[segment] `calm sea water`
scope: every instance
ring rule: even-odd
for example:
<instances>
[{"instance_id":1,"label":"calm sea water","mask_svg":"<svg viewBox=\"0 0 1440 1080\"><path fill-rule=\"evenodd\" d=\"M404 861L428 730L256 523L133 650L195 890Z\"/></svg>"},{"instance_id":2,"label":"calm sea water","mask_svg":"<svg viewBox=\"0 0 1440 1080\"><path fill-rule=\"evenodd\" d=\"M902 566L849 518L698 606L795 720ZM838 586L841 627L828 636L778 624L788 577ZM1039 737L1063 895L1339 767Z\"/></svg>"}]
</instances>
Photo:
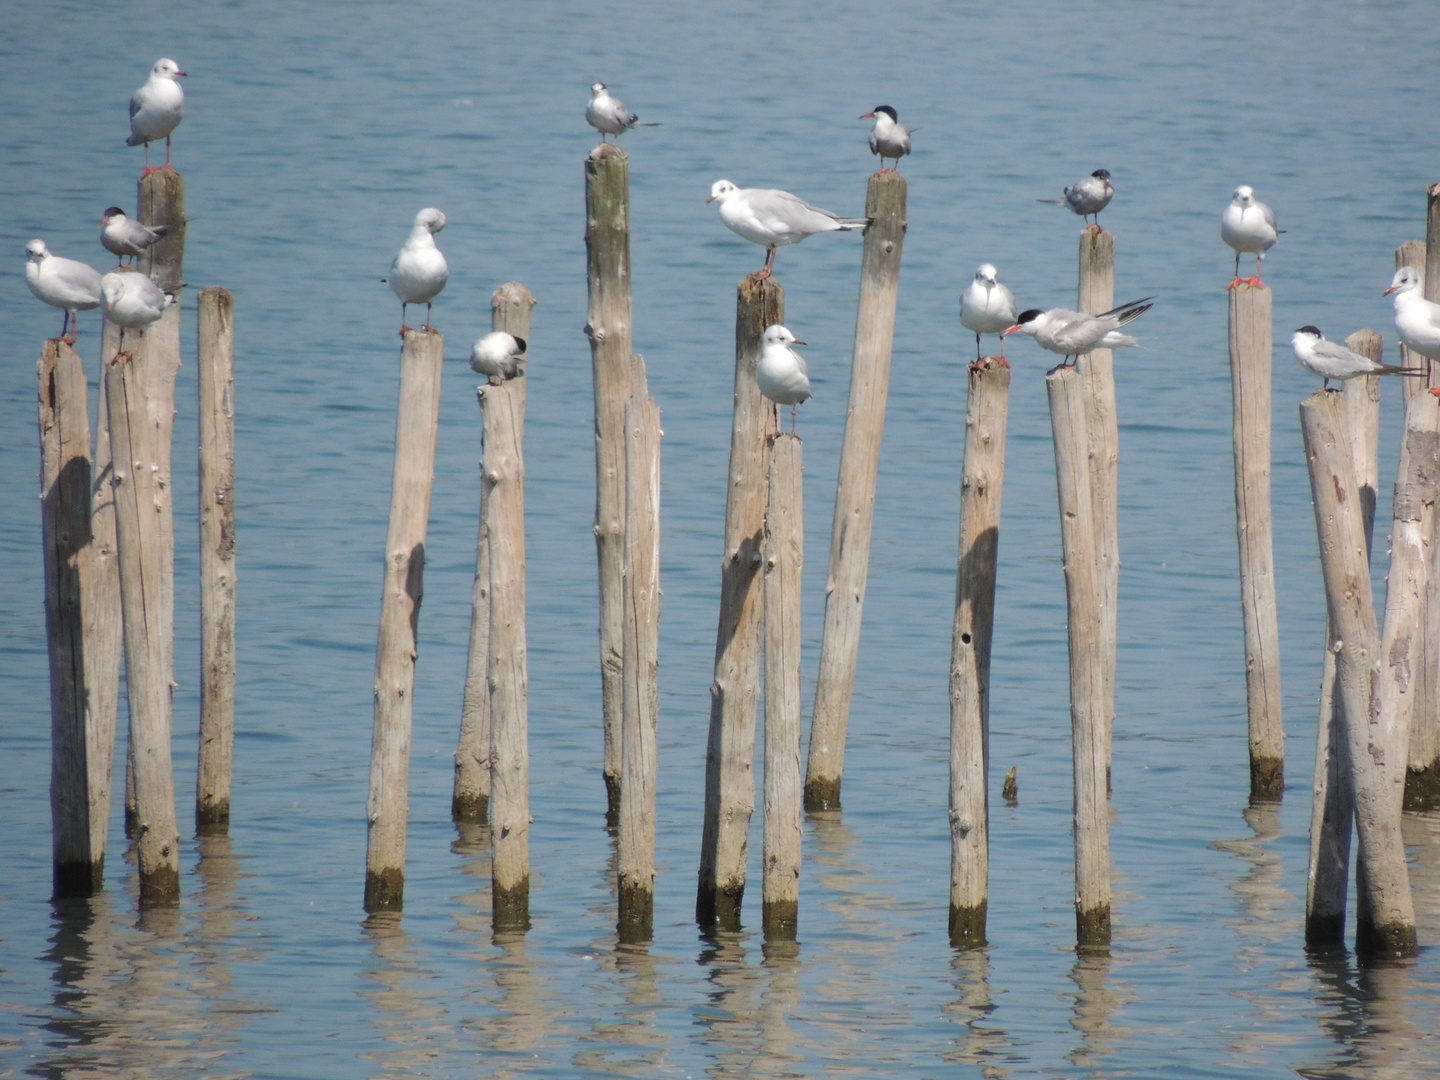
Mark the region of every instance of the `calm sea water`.
<instances>
[{"instance_id":1,"label":"calm sea water","mask_svg":"<svg viewBox=\"0 0 1440 1080\"><path fill-rule=\"evenodd\" d=\"M5 172L0 407L0 1076L356 1077L361 1076L1433 1076L1440 1047L1440 819L1406 819L1423 943L1415 965L1378 971L1307 959L1300 943L1323 604L1295 408L1314 382L1287 359L1290 328L1314 322L1336 339L1366 324L1394 338L1384 289L1397 243L1423 233L1424 185L1440 177L1440 18L1424 3L942 4L274 3L8 5L0 44ZM105 894L85 905L49 901L48 726L32 360L60 317L25 291L22 247L31 236L101 267L100 210L130 203L141 154L124 146L126 99L161 54L187 69L188 114L175 140L191 213L185 279L236 293L239 417L240 680L232 836L185 846L181 911L140 917L117 817ZM807 822L799 946L764 947L755 878L743 933L702 941L692 921L729 423L734 283L762 260L703 204L714 179L787 188L840 213L859 213L872 162L858 115L884 102L917 127L891 392L841 817ZM1073 302L1076 219L1035 202L1101 165L1115 174L1116 298L1159 297L1137 330L1147 350L1119 356L1122 578L1112 821L1116 941L1108 959L1074 956L1064 599L1042 353L1016 340L994 663L992 764L1019 767L1020 804L993 808L990 948L960 955L947 948L947 673L968 336L956 323L956 297L980 261L994 261L1025 307ZM636 341L664 416L661 776L655 942L643 951L615 947L611 841L603 828L595 610L590 366L584 335L583 104L598 78L659 127L630 134ZM535 291L527 440L534 929L522 939L491 938L486 836L455 831L448 814L473 572L478 427L468 346L489 324L489 292L513 278ZM434 315L449 344L416 692L405 915L364 923L361 910L373 660L397 381L396 303L380 280L419 207L444 208L451 279ZM1289 229L1265 266L1276 309L1274 497L1290 789L1280 807L1247 810L1244 695L1233 516L1221 210L1238 182L1252 183ZM800 420L807 445L806 701L814 690L828 536L852 340L860 238L837 234L780 253L790 327L807 340L816 396ZM181 822L192 804L198 661L193 315L187 311L176 447L178 679L175 748ZM1388 386L1381 475L1393 475L1399 416ZM98 318L86 314L80 349L98 364Z\"/></svg>"}]
</instances>

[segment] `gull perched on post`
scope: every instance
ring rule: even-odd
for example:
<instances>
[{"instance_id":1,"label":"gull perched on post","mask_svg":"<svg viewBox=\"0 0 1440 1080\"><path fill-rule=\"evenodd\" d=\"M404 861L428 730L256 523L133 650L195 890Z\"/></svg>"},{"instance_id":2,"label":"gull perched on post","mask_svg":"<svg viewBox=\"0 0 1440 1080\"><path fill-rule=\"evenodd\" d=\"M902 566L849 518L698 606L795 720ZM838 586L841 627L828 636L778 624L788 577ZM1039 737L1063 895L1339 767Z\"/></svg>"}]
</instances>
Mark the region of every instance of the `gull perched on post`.
<instances>
[{"instance_id":1,"label":"gull perched on post","mask_svg":"<svg viewBox=\"0 0 1440 1080\"><path fill-rule=\"evenodd\" d=\"M811 398L808 368L802 356L789 346L807 344L797 338L783 325L775 324L766 328L762 336L762 353L756 369L756 381L762 395L778 405L790 404L792 408L792 434L794 434L798 404Z\"/></svg>"},{"instance_id":2,"label":"gull perched on post","mask_svg":"<svg viewBox=\"0 0 1440 1080\"><path fill-rule=\"evenodd\" d=\"M1398 337L1411 350L1430 359L1440 359L1440 305L1423 297L1423 279L1420 273L1412 267L1402 267L1395 273L1390 286L1382 295L1392 295L1395 325Z\"/></svg>"},{"instance_id":3,"label":"gull perched on post","mask_svg":"<svg viewBox=\"0 0 1440 1080\"><path fill-rule=\"evenodd\" d=\"M1255 198L1253 189L1248 185L1241 185L1235 189L1231 202L1222 214L1221 231L1222 239L1235 250L1235 277L1227 288L1234 289L1242 283L1238 270L1241 253L1255 253L1257 258L1255 275L1245 281L1256 288L1264 287L1260 277L1260 267L1266 252L1277 242L1279 233L1274 212L1269 206Z\"/></svg>"},{"instance_id":4,"label":"gull perched on post","mask_svg":"<svg viewBox=\"0 0 1440 1080\"><path fill-rule=\"evenodd\" d=\"M591 86L592 97L586 108L586 121L600 132L604 143L606 134L614 136L618 145L618 135L637 126L662 126L654 122L643 122L618 99L610 95L605 84L598 82Z\"/></svg>"},{"instance_id":5,"label":"gull perched on post","mask_svg":"<svg viewBox=\"0 0 1440 1080\"><path fill-rule=\"evenodd\" d=\"M393 261L388 278L384 279L402 302L402 335L411 328L404 324L408 303L426 303L427 315L423 330L430 331L431 302L443 289L448 279L448 264L434 241L433 234L444 229L447 221L445 214L436 208L426 208L417 213L410 235Z\"/></svg>"},{"instance_id":6,"label":"gull perched on post","mask_svg":"<svg viewBox=\"0 0 1440 1080\"><path fill-rule=\"evenodd\" d=\"M715 181L708 202L718 202L722 223L748 241L767 247L767 257L763 268L752 275L757 281L771 277L777 247L798 243L816 233L862 228L868 224L868 218L842 218L832 212L815 207L789 192L776 189L741 189L728 180Z\"/></svg>"},{"instance_id":7,"label":"gull perched on post","mask_svg":"<svg viewBox=\"0 0 1440 1080\"><path fill-rule=\"evenodd\" d=\"M138 272L121 272L113 271L103 276L101 283L106 319L121 327L121 349L123 349L124 329L140 330L142 337L145 328L161 318L165 309L174 299L173 295L164 291L145 274Z\"/></svg>"},{"instance_id":8,"label":"gull perched on post","mask_svg":"<svg viewBox=\"0 0 1440 1080\"><path fill-rule=\"evenodd\" d=\"M136 90L132 96L129 107L131 132L126 144L132 146L144 144L145 150L145 167L142 178L157 170L150 166L148 158L149 142L164 138L166 142L166 159L164 167L170 168L171 134L184 117L184 92L176 79L187 76L172 59L162 58L156 62L146 83Z\"/></svg>"},{"instance_id":9,"label":"gull perched on post","mask_svg":"<svg viewBox=\"0 0 1440 1080\"><path fill-rule=\"evenodd\" d=\"M53 255L42 240L34 239L27 244L26 282L32 294L51 306L62 308L65 313L60 340L73 345L78 333L78 311L95 309L102 301L101 275L87 264Z\"/></svg>"},{"instance_id":10,"label":"gull perched on post","mask_svg":"<svg viewBox=\"0 0 1440 1080\"><path fill-rule=\"evenodd\" d=\"M1009 288L998 282L998 271L994 265L986 263L979 267L972 283L960 296L960 323L975 332L977 347L977 364L981 358L980 338L982 334L999 334L1001 347L1000 361L1006 367L1010 366L1004 356L1004 331L1017 322L1017 307L1013 294Z\"/></svg>"}]
</instances>

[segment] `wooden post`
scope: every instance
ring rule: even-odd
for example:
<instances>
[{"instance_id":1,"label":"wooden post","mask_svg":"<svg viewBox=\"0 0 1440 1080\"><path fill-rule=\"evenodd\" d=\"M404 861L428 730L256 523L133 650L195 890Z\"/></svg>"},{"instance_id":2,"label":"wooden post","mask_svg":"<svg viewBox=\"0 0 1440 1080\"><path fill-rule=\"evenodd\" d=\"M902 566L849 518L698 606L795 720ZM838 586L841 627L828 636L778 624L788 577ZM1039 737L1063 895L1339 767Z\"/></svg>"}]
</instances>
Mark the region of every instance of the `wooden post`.
<instances>
[{"instance_id":1,"label":"wooden post","mask_svg":"<svg viewBox=\"0 0 1440 1080\"><path fill-rule=\"evenodd\" d=\"M622 563L624 558L626 501L624 410L631 393L632 310L630 276L628 157L616 144L600 144L585 158L587 274L589 295L585 330L591 346L595 404L596 496L595 533L599 566L600 647L604 752L603 777L607 793L607 821L613 826L617 820L620 793L623 630Z\"/></svg>"},{"instance_id":2,"label":"wooden post","mask_svg":"<svg viewBox=\"0 0 1440 1080\"><path fill-rule=\"evenodd\" d=\"M120 669L123 657L123 634L115 512L115 495L107 391L111 359L119 351L121 327L108 321L103 321L92 489L91 533L93 540L92 565L95 598L85 614L87 635L93 631L93 648L87 651L87 684L90 688L95 719L93 753L97 764L91 787L92 834L103 845L109 826L113 765L117 739ZM133 798L133 756L127 751L131 740L127 734L126 787L122 794L125 837L133 839L137 822Z\"/></svg>"},{"instance_id":3,"label":"wooden post","mask_svg":"<svg viewBox=\"0 0 1440 1080\"><path fill-rule=\"evenodd\" d=\"M163 521L158 462L154 430L147 410L146 377L138 355L123 351L112 358L107 376L107 407L114 458L112 476L114 487L123 625L137 815L136 844L142 907L167 907L179 905L179 840L171 754L172 686L167 670L162 612Z\"/></svg>"},{"instance_id":4,"label":"wooden post","mask_svg":"<svg viewBox=\"0 0 1440 1080\"><path fill-rule=\"evenodd\" d=\"M492 778L491 815L493 845L492 872L493 927L496 931L529 929L529 821L528 683L523 444L527 378L519 376L500 385L484 385L479 390L484 418L484 496L490 548L490 603L489 662Z\"/></svg>"},{"instance_id":5,"label":"wooden post","mask_svg":"<svg viewBox=\"0 0 1440 1080\"><path fill-rule=\"evenodd\" d=\"M195 816L197 835L221 834L228 831L233 760L236 664L235 622L236 616L234 342L233 295L226 289L212 286L200 292L198 362L200 442L199 491L202 647L201 670L201 707Z\"/></svg>"},{"instance_id":6,"label":"wooden post","mask_svg":"<svg viewBox=\"0 0 1440 1080\"><path fill-rule=\"evenodd\" d=\"M774 278L760 281L748 276L738 284L737 299L733 425L727 488L720 606L707 745L704 818L695 915L701 926L737 931L745 884L749 824L755 798L753 764L763 608L761 567L765 508L768 492L769 438L779 431L775 407L761 396L755 378L764 328L784 321L784 290Z\"/></svg>"},{"instance_id":7,"label":"wooden post","mask_svg":"<svg viewBox=\"0 0 1440 1080\"><path fill-rule=\"evenodd\" d=\"M1342 947L1348 883L1353 797L1346 774L1343 723L1336 714L1338 702L1334 695L1335 655L1331 647L1334 641L1327 615L1317 736L1308 867L1305 940L1308 948L1323 949ZM1357 479L1367 553L1371 549L1378 490L1378 451L1380 376L1364 376L1344 382L1342 406L1347 428L1351 433L1352 463ZM1383 338L1367 328L1348 336L1345 346L1380 363L1383 358Z\"/></svg>"},{"instance_id":8,"label":"wooden post","mask_svg":"<svg viewBox=\"0 0 1440 1080\"><path fill-rule=\"evenodd\" d=\"M839 810L847 729L859 646L878 465L885 416L903 243L906 229L907 184L897 171L890 170L871 174L867 192L865 237L849 398L832 528L820 664L812 717L804 797L806 811Z\"/></svg>"},{"instance_id":9,"label":"wooden post","mask_svg":"<svg viewBox=\"0 0 1440 1080\"><path fill-rule=\"evenodd\" d=\"M1118 541L1118 480L1119 436L1112 349L1097 349L1078 358L1075 365L1087 387L1087 428L1090 450L1092 512L1096 533L1096 581L1099 588L1103 711L1107 793L1111 787L1112 740L1118 641L1118 588L1120 564ZM1079 239L1078 311L1095 315L1114 308L1115 236L1096 224L1083 229Z\"/></svg>"},{"instance_id":10,"label":"wooden post","mask_svg":"<svg viewBox=\"0 0 1440 1080\"><path fill-rule=\"evenodd\" d=\"M969 371L965 447L960 486L960 522L950 676L950 763L949 818L951 845L949 935L953 948L973 947L985 944L988 901L988 711L999 531L1011 369L988 360Z\"/></svg>"},{"instance_id":11,"label":"wooden post","mask_svg":"<svg viewBox=\"0 0 1440 1080\"><path fill-rule=\"evenodd\" d=\"M46 342L38 366L38 402L41 455L41 510L45 579L45 604L50 680L52 763L50 790L53 834L53 895L58 898L91 896L103 886L104 838L92 835L91 795L94 785L92 689L87 682L91 641L87 639L87 610L93 599L93 544L91 534L91 472L87 384L80 359L68 343L52 338Z\"/></svg>"},{"instance_id":12,"label":"wooden post","mask_svg":"<svg viewBox=\"0 0 1440 1080\"><path fill-rule=\"evenodd\" d=\"M1400 832L1400 804L1388 779L1384 758L1398 749L1389 744L1395 682L1382 657L1370 584L1357 486L1340 395L1319 391L1301 403L1300 414L1319 539L1321 563L1337 657L1335 691L1340 700L1360 848L1359 884L1365 895L1358 917L1356 949L1365 956L1409 957L1417 952L1414 914Z\"/></svg>"},{"instance_id":13,"label":"wooden post","mask_svg":"<svg viewBox=\"0 0 1440 1080\"><path fill-rule=\"evenodd\" d=\"M797 435L780 433L772 441L765 525L764 635L765 673L764 802L763 831L762 925L766 941L795 939L797 932L802 839L801 720L801 608L803 553L803 445Z\"/></svg>"},{"instance_id":14,"label":"wooden post","mask_svg":"<svg viewBox=\"0 0 1440 1080\"><path fill-rule=\"evenodd\" d=\"M1270 496L1272 297L1269 289L1243 283L1229 291L1229 351L1231 360L1236 503L1246 662L1247 703L1252 800L1279 800L1283 791L1283 733Z\"/></svg>"},{"instance_id":15,"label":"wooden post","mask_svg":"<svg viewBox=\"0 0 1440 1080\"><path fill-rule=\"evenodd\" d=\"M368 804L367 859L364 906L367 913L402 910L403 900L414 667L418 651L418 619L422 599L425 550L438 423L439 396L444 353L444 336L435 331L411 330L403 335L393 468L391 512L385 551L384 577L376 659L374 727Z\"/></svg>"},{"instance_id":16,"label":"wooden post","mask_svg":"<svg viewBox=\"0 0 1440 1080\"><path fill-rule=\"evenodd\" d=\"M659 409L648 391L643 358L634 356L634 395L625 407L626 551L624 570L622 736L622 762L617 866L618 910L617 938L623 944L638 944L652 939L655 862L658 719L660 423Z\"/></svg>"},{"instance_id":17,"label":"wooden post","mask_svg":"<svg viewBox=\"0 0 1440 1080\"><path fill-rule=\"evenodd\" d=\"M483 490L483 463L475 574L472 592L472 619L452 796L452 819L458 823L487 823L491 788L491 734L489 668L490 599L490 549ZM492 330L503 331L528 342L530 335L530 321L535 299L519 282L509 282L492 294ZM483 413L483 396L477 397Z\"/></svg>"},{"instance_id":18,"label":"wooden post","mask_svg":"<svg viewBox=\"0 0 1440 1080\"><path fill-rule=\"evenodd\" d=\"M1075 890L1077 945L1081 949L1107 948L1111 939L1110 866L1103 730L1103 663L1100 645L1099 585L1096 580L1095 532L1090 481L1087 388L1076 369L1056 367L1046 377L1053 431L1067 602L1074 785Z\"/></svg>"}]
</instances>

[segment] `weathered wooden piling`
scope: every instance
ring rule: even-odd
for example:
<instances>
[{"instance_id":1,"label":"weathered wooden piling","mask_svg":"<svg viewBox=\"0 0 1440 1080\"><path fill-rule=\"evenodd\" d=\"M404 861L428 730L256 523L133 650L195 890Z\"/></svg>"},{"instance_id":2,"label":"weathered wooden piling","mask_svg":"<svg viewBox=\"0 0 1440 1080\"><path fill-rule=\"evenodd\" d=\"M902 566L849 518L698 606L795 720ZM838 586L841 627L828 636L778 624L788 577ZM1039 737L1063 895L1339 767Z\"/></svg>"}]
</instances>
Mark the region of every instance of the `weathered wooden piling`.
<instances>
[{"instance_id":1,"label":"weathered wooden piling","mask_svg":"<svg viewBox=\"0 0 1440 1080\"><path fill-rule=\"evenodd\" d=\"M950 676L950 757L949 820L951 843L949 934L952 947L963 948L985 944L988 906L988 711L999 531L1011 369L991 362L991 357L969 371L964 457L960 485L960 518Z\"/></svg>"},{"instance_id":2,"label":"weathered wooden piling","mask_svg":"<svg viewBox=\"0 0 1440 1080\"><path fill-rule=\"evenodd\" d=\"M167 907L179 904L179 840L171 753L172 689L163 634L169 625L161 616L164 553L162 505L169 499L160 492L159 453L149 412L144 365L147 354L142 343L135 352L119 352L111 359L107 379L107 407L113 454L112 480L115 491L115 509L136 808L136 841L141 907Z\"/></svg>"},{"instance_id":3,"label":"weathered wooden piling","mask_svg":"<svg viewBox=\"0 0 1440 1080\"><path fill-rule=\"evenodd\" d=\"M812 715L804 797L807 812L840 809L844 753L861 629L878 466L887 399L902 251L907 222L907 184L897 171L887 170L871 175L867 192L865 237L850 388L832 527L820 663Z\"/></svg>"},{"instance_id":4,"label":"weathered wooden piling","mask_svg":"<svg viewBox=\"0 0 1440 1080\"><path fill-rule=\"evenodd\" d=\"M659 520L660 480L660 413L653 397L648 394L643 358L634 355L634 395L625 408L626 546L624 567L622 737L622 762L617 865L618 912L617 937L622 944L644 943L653 937L656 819L655 805L658 774Z\"/></svg>"},{"instance_id":5,"label":"weathered wooden piling","mask_svg":"<svg viewBox=\"0 0 1440 1080\"><path fill-rule=\"evenodd\" d=\"M220 287L208 287L201 292L199 301L198 362L200 450L199 462L201 614L201 706L195 817L197 835L211 835L228 831L233 760L236 668L236 587L234 351L233 294Z\"/></svg>"},{"instance_id":6,"label":"weathered wooden piling","mask_svg":"<svg viewBox=\"0 0 1440 1080\"><path fill-rule=\"evenodd\" d=\"M528 664L526 629L526 568L523 446L527 380L523 374L501 384L480 387L484 425L484 500L490 547L490 600L489 661L492 782L491 799L493 927L496 931L529 929L529 829ZM535 300L523 286L513 282L504 287L512 296L506 303L531 308Z\"/></svg>"},{"instance_id":7,"label":"weathered wooden piling","mask_svg":"<svg viewBox=\"0 0 1440 1080\"><path fill-rule=\"evenodd\" d=\"M386 543L382 598L376 658L374 727L368 804L367 861L364 903L366 912L399 911L403 903L414 667L418 651L418 621L423 592L423 575L437 431L444 337L433 330L406 330L403 335L392 481L391 511Z\"/></svg>"},{"instance_id":8,"label":"weathered wooden piling","mask_svg":"<svg viewBox=\"0 0 1440 1080\"><path fill-rule=\"evenodd\" d=\"M452 819L458 823L487 823L491 790L491 716L489 670L490 594L490 550L484 493L483 460L475 574L472 590L472 618L452 795ZM492 330L503 331L528 342L534 298L519 282L510 282L492 293ZM483 396L476 393L483 414Z\"/></svg>"},{"instance_id":9,"label":"weathered wooden piling","mask_svg":"<svg viewBox=\"0 0 1440 1080\"><path fill-rule=\"evenodd\" d=\"M803 561L803 444L796 434L778 434L771 443L764 549L765 699L762 927L766 941L794 939L797 932L802 839L801 716L801 585Z\"/></svg>"},{"instance_id":10,"label":"weathered wooden piling","mask_svg":"<svg viewBox=\"0 0 1440 1080\"><path fill-rule=\"evenodd\" d=\"M1118 643L1118 586L1120 565L1118 531L1118 482L1119 436L1112 350L1098 348L1077 358L1076 365L1087 390L1087 429L1090 447L1092 517L1096 531L1096 578L1100 604L1100 642L1107 793L1109 789ZM1079 239L1078 311L1096 315L1114 308L1115 236L1096 224L1083 229Z\"/></svg>"},{"instance_id":11,"label":"weathered wooden piling","mask_svg":"<svg viewBox=\"0 0 1440 1080\"><path fill-rule=\"evenodd\" d=\"M41 457L41 511L45 582L45 605L50 681L52 763L50 792L53 836L53 895L58 898L90 896L103 885L104 837L92 835L92 775L97 766L91 688L87 681L90 641L87 636L87 609L92 600L91 469L87 385L80 359L70 345L56 338L47 341L38 364L38 404Z\"/></svg>"},{"instance_id":12,"label":"weathered wooden piling","mask_svg":"<svg viewBox=\"0 0 1440 1080\"><path fill-rule=\"evenodd\" d=\"M1305 939L1308 948L1323 949L1342 946L1348 885L1353 796L1346 773L1343 722L1336 714L1338 702L1334 694L1335 654L1331 649L1334 639L1327 615L1322 667L1321 697L1317 729L1308 868ZM1378 437L1381 376L1364 376L1344 382L1342 410L1351 439L1352 463L1357 481L1367 553L1371 549L1378 490ZM1348 336L1345 346L1380 363L1383 358L1383 338L1367 328Z\"/></svg>"},{"instance_id":13,"label":"weathered wooden piling","mask_svg":"<svg viewBox=\"0 0 1440 1080\"><path fill-rule=\"evenodd\" d=\"M1335 690L1346 735L1346 758L1355 801L1360 863L1357 881L1364 894L1357 920L1357 952L1365 956L1390 958L1415 955L1417 948L1414 913L1400 832L1400 803L1383 762L1400 749L1391 743L1396 683L1383 659L1372 596L1358 492L1340 395L1319 391L1301 403L1300 414L1319 539L1321 564L1336 655Z\"/></svg>"},{"instance_id":14,"label":"weathered wooden piling","mask_svg":"<svg viewBox=\"0 0 1440 1080\"><path fill-rule=\"evenodd\" d=\"M1090 480L1087 388L1077 370L1061 366L1051 370L1046 379L1053 430L1067 604L1074 788L1075 892L1077 946L1082 949L1108 948L1111 937L1110 861L1105 779L1104 698L1099 584L1096 579L1096 536Z\"/></svg>"},{"instance_id":15,"label":"weathered wooden piling","mask_svg":"<svg viewBox=\"0 0 1440 1080\"><path fill-rule=\"evenodd\" d=\"M753 765L762 627L762 560L765 505L768 497L769 439L779 431L775 407L761 396L755 376L764 328L784 321L784 291L776 279L756 280L752 275L739 282L737 297L733 425L727 487L720 606L706 756L704 819L695 916L702 926L738 930L745 883L749 824L755 801Z\"/></svg>"},{"instance_id":16,"label":"weathered wooden piling","mask_svg":"<svg viewBox=\"0 0 1440 1080\"><path fill-rule=\"evenodd\" d=\"M87 650L86 683L90 690L95 722L94 759L104 774L91 776L92 833L103 844L109 825L113 764L117 738L120 671L123 655L123 641L112 456L107 391L111 358L120 350L121 327L108 321L103 322L92 487L91 526L92 543L93 601L85 612L86 630L93 647ZM122 793L125 837L133 838L137 819L133 802L133 758L127 751L126 788Z\"/></svg>"},{"instance_id":17,"label":"weathered wooden piling","mask_svg":"<svg viewBox=\"0 0 1440 1080\"><path fill-rule=\"evenodd\" d=\"M626 501L624 410L631 393L632 312L629 239L628 155L616 145L601 143L585 158L587 274L589 294L585 332L591 344L595 405L596 487L595 533L599 566L600 647L604 751L603 774L608 800L607 822L616 823L620 796L623 629L622 563L624 558Z\"/></svg>"},{"instance_id":18,"label":"weathered wooden piling","mask_svg":"<svg viewBox=\"0 0 1440 1080\"><path fill-rule=\"evenodd\" d=\"M1279 800L1284 784L1279 642L1273 555L1270 480L1272 297L1269 289L1242 283L1229 291L1229 352L1231 361L1236 503L1246 667L1248 733L1252 799Z\"/></svg>"}]
</instances>

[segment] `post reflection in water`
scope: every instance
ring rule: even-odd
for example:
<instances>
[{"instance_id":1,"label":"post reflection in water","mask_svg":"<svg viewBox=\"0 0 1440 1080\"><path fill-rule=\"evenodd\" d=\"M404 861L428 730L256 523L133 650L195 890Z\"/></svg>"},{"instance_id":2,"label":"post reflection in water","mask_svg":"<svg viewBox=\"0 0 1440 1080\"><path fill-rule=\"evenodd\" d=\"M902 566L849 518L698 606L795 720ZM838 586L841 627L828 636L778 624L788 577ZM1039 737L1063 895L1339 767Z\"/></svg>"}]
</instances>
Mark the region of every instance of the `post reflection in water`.
<instances>
[{"instance_id":1,"label":"post reflection in water","mask_svg":"<svg viewBox=\"0 0 1440 1080\"><path fill-rule=\"evenodd\" d=\"M597 944L594 948L595 957L613 955L613 971L619 978L622 1003L603 1020L596 1019L590 1035L581 1037L603 1045L579 1047L571 1061L576 1067L606 1073L637 1074L643 1070L661 1068L666 1064L667 1037L655 1027L657 1013L665 1006L656 959L645 945L617 945L611 937L606 945ZM602 993L610 989L596 987L597 992Z\"/></svg>"},{"instance_id":2,"label":"post reflection in water","mask_svg":"<svg viewBox=\"0 0 1440 1080\"><path fill-rule=\"evenodd\" d=\"M956 950L951 962L957 995L954 1001L942 1006L943 1011L956 1025L963 1025L964 1031L955 1039L955 1048L944 1052L942 1056L945 1061L955 1064L980 1066L980 1076L986 1080L1001 1080L1009 1075L1002 1062L1012 1043L1001 1028L985 1023L996 1008L989 985L990 967L989 947Z\"/></svg>"},{"instance_id":3,"label":"post reflection in water","mask_svg":"<svg viewBox=\"0 0 1440 1080\"><path fill-rule=\"evenodd\" d=\"M1119 993L1110 983L1113 960L1109 952L1080 953L1070 971L1070 977L1077 987L1071 1024L1081 1035L1081 1043L1066 1055L1067 1060L1080 1067L1094 1068L1106 1057L1114 1052L1114 1044L1129 1035L1128 1030L1115 1026L1114 1017L1122 1006L1134 1000L1133 995Z\"/></svg>"},{"instance_id":4,"label":"post reflection in water","mask_svg":"<svg viewBox=\"0 0 1440 1080\"><path fill-rule=\"evenodd\" d=\"M358 1056L378 1063L378 1076L407 1076L441 1054L457 1049L454 1031L446 1009L435 1001L435 991L420 989L430 973L421 962L423 955L412 947L402 925L402 915L398 911L372 914L362 924L362 934L372 945L374 962L362 969L359 976L370 984L359 992L373 1005L376 1026L386 1043L382 1050L363 1049Z\"/></svg>"}]
</instances>

